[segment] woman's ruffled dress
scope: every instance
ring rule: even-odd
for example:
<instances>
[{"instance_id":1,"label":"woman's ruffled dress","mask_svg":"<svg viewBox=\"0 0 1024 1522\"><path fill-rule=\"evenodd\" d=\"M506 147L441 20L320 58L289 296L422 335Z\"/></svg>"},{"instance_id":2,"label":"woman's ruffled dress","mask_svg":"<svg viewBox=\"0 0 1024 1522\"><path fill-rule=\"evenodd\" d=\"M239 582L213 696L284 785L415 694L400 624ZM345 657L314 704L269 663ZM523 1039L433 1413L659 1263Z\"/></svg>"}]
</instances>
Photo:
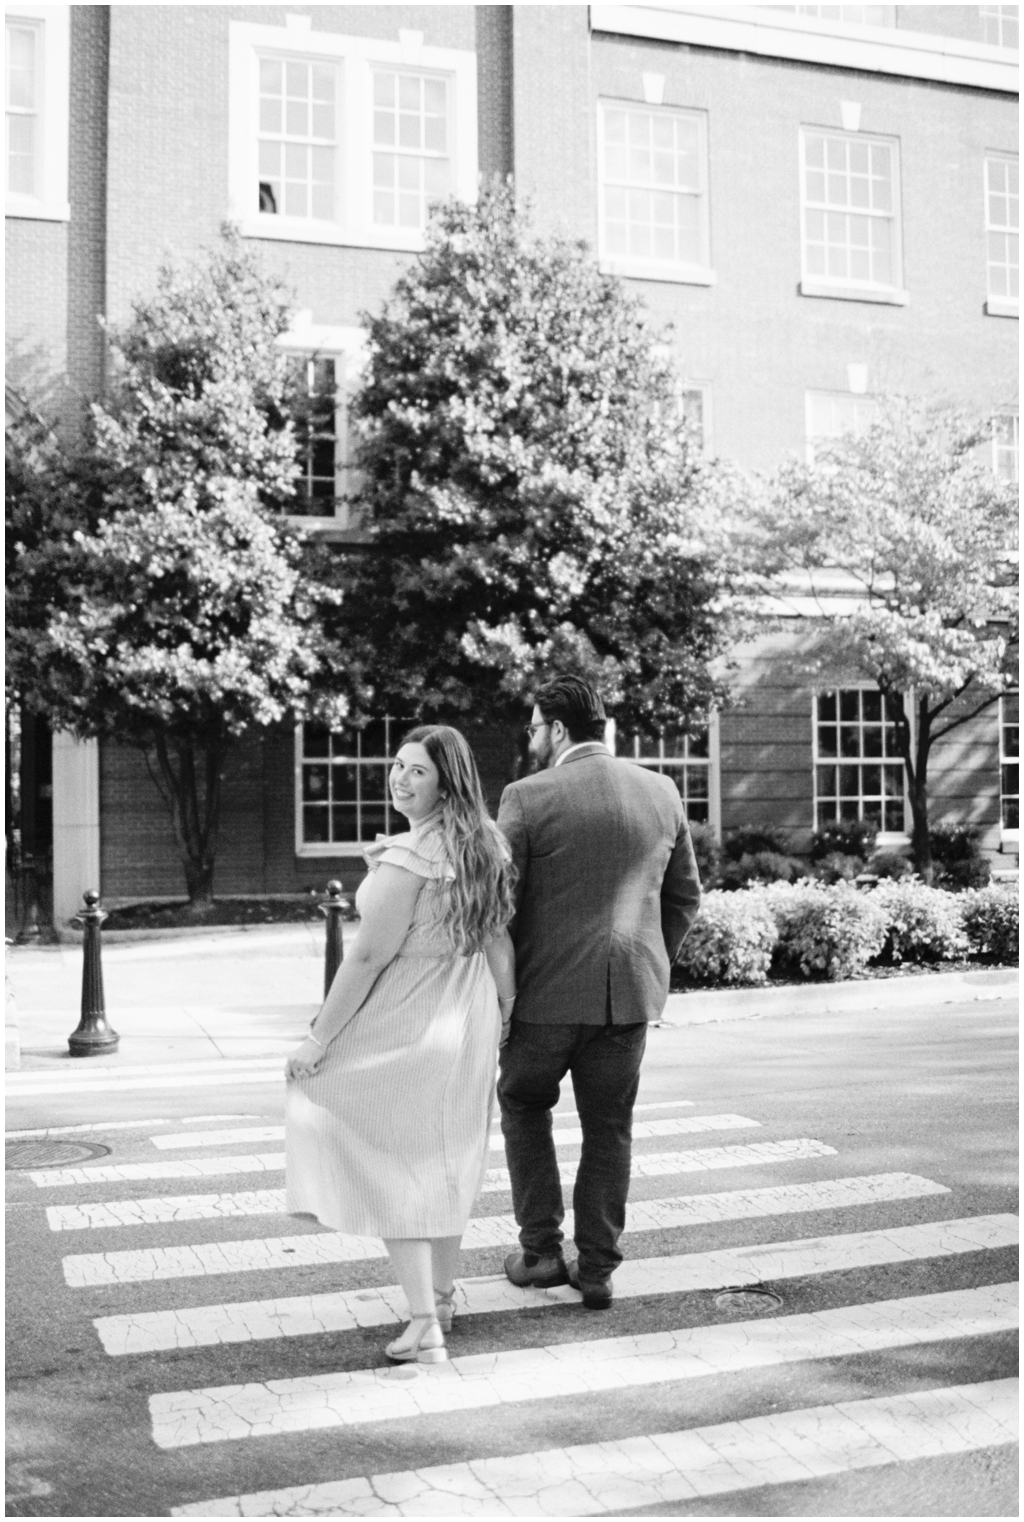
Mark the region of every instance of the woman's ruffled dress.
<instances>
[{"instance_id":1,"label":"woman's ruffled dress","mask_svg":"<svg viewBox=\"0 0 1024 1522\"><path fill-rule=\"evenodd\" d=\"M378 979L364 1005L328 1047L314 1077L288 1082L286 1104L287 1209L294 1214L312 1214L324 1225L347 1234L390 1238L455 1236L463 1233L482 1182L493 1106L500 1019L495 986L483 953L455 956L445 944L439 926L449 882L454 878L438 831L430 827L380 839L363 853L372 872L383 862L403 867L425 879L406 940Z\"/></svg>"}]
</instances>

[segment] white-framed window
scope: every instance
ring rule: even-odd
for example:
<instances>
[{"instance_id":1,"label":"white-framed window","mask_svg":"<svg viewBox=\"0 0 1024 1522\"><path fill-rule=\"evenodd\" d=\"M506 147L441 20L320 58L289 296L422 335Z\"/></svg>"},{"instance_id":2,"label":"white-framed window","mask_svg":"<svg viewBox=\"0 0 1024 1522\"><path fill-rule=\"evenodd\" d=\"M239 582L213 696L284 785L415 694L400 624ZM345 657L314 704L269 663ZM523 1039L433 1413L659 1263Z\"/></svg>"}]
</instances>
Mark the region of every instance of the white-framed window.
<instances>
[{"instance_id":1,"label":"white-framed window","mask_svg":"<svg viewBox=\"0 0 1024 1522\"><path fill-rule=\"evenodd\" d=\"M993 422L993 467L996 475L1002 479L1013 482L1019 481L1019 411L998 413Z\"/></svg>"},{"instance_id":2,"label":"white-framed window","mask_svg":"<svg viewBox=\"0 0 1024 1522\"><path fill-rule=\"evenodd\" d=\"M800 163L802 231L802 293L806 295L881 301L905 305L907 298L902 286L898 144L895 140L807 127L800 132Z\"/></svg>"},{"instance_id":3,"label":"white-framed window","mask_svg":"<svg viewBox=\"0 0 1024 1522\"><path fill-rule=\"evenodd\" d=\"M293 328L278 341L292 356L300 476L296 484L296 498L288 514L309 526L309 519L333 529L354 530L360 525L352 502L360 481L352 460L354 439L349 420L348 398L365 362L365 332L358 328L313 324L311 311L300 311Z\"/></svg>"},{"instance_id":4,"label":"white-framed window","mask_svg":"<svg viewBox=\"0 0 1024 1522\"><path fill-rule=\"evenodd\" d=\"M985 199L987 266L987 310L994 315L1016 315L1019 311L1019 159L1011 155L992 155L985 158Z\"/></svg>"},{"instance_id":5,"label":"white-framed window","mask_svg":"<svg viewBox=\"0 0 1024 1522\"><path fill-rule=\"evenodd\" d=\"M378 834L390 834L406 829L405 818L393 809L388 785L389 771L406 725L390 717L335 732L309 723L296 726L295 759L296 855L307 857L358 855L363 845L373 842Z\"/></svg>"},{"instance_id":6,"label":"white-framed window","mask_svg":"<svg viewBox=\"0 0 1024 1522\"><path fill-rule=\"evenodd\" d=\"M816 450L829 441L850 433L861 433L877 420L877 400L872 396L842 392L808 391L805 396L805 432L808 463L813 463Z\"/></svg>"},{"instance_id":7,"label":"white-framed window","mask_svg":"<svg viewBox=\"0 0 1024 1522\"><path fill-rule=\"evenodd\" d=\"M5 15L5 146L6 150L5 207L6 216L45 220L67 220L70 214L68 202L68 148L70 7L66 5L13 5Z\"/></svg>"},{"instance_id":8,"label":"white-framed window","mask_svg":"<svg viewBox=\"0 0 1024 1522\"><path fill-rule=\"evenodd\" d=\"M894 27L896 23L895 5L840 5L818 4L797 4L770 7L822 20L847 24L883 27Z\"/></svg>"},{"instance_id":9,"label":"white-framed window","mask_svg":"<svg viewBox=\"0 0 1024 1522\"><path fill-rule=\"evenodd\" d=\"M905 769L896 744L896 728L882 694L874 687L854 687L813 694L813 758L815 829L820 830L840 822L868 821L876 826L880 836L905 836Z\"/></svg>"},{"instance_id":10,"label":"white-framed window","mask_svg":"<svg viewBox=\"0 0 1024 1522\"><path fill-rule=\"evenodd\" d=\"M477 193L476 56L471 51L425 46L420 32L401 31L397 42L313 30L308 17L291 16L286 27L230 22L229 179L231 210L246 235L288 240L411 250L422 250L430 203L452 193L471 203Z\"/></svg>"},{"instance_id":11,"label":"white-framed window","mask_svg":"<svg viewBox=\"0 0 1024 1522\"><path fill-rule=\"evenodd\" d=\"M710 825L718 837L721 833L720 760L718 714L713 712L706 729L692 737L682 732L666 733L656 740L634 734L624 734L616 737L616 753L640 765L668 776L674 781L682 799L688 822Z\"/></svg>"},{"instance_id":12,"label":"white-framed window","mask_svg":"<svg viewBox=\"0 0 1024 1522\"><path fill-rule=\"evenodd\" d=\"M607 99L598 104L599 211L599 257L602 268L621 275L709 285L715 283L710 254L707 115L701 111Z\"/></svg>"},{"instance_id":13,"label":"white-framed window","mask_svg":"<svg viewBox=\"0 0 1024 1522\"><path fill-rule=\"evenodd\" d=\"M1019 46L1019 5L986 5L979 7L982 30L982 40L989 45L1016 50Z\"/></svg>"},{"instance_id":14,"label":"white-framed window","mask_svg":"<svg viewBox=\"0 0 1024 1522\"><path fill-rule=\"evenodd\" d=\"M1000 752L1000 815L1002 840L1007 841L1019 841L1019 693L1015 692L1001 697L999 706Z\"/></svg>"}]
</instances>

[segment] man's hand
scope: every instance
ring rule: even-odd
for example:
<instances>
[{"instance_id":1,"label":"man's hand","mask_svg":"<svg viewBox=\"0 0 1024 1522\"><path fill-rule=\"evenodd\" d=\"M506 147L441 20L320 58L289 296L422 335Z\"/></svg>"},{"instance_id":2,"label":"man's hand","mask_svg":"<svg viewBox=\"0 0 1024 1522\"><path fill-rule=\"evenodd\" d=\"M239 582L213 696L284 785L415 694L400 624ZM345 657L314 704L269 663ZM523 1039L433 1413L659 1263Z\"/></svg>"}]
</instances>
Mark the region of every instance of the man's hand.
<instances>
[{"instance_id":1,"label":"man's hand","mask_svg":"<svg viewBox=\"0 0 1024 1522\"><path fill-rule=\"evenodd\" d=\"M287 1080L306 1078L312 1076L317 1070L324 1054L324 1048L310 1036L286 1059L285 1074Z\"/></svg>"}]
</instances>

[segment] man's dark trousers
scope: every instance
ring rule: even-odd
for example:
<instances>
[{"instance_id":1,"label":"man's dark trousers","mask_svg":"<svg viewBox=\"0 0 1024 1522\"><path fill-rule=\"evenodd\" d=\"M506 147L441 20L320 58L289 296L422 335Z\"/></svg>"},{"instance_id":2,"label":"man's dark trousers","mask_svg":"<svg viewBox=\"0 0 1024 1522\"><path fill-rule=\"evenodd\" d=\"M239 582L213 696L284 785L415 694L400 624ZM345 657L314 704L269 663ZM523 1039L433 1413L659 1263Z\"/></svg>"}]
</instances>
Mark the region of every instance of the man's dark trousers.
<instances>
[{"instance_id":1,"label":"man's dark trousers","mask_svg":"<svg viewBox=\"0 0 1024 1522\"><path fill-rule=\"evenodd\" d=\"M562 1079L570 1072L584 1141L573 1194L574 1233L582 1277L601 1280L612 1273L623 1259L617 1243L625 1223L625 1210L630 1181L632 1114L646 1040L647 1024L534 1024L514 1020L508 1041L502 1050L498 1089L514 1207L524 1251L542 1256L562 1255L564 1205L551 1117Z\"/></svg>"}]
</instances>

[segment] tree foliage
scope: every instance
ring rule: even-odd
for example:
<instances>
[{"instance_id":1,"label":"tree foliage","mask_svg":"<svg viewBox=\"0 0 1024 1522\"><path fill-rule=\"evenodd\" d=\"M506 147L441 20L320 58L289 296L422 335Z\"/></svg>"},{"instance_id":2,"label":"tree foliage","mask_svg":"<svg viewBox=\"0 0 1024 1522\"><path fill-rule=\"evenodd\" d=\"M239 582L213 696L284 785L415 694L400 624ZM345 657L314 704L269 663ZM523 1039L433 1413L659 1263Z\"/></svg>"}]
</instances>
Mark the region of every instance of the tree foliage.
<instances>
[{"instance_id":1,"label":"tree foliage","mask_svg":"<svg viewBox=\"0 0 1024 1522\"><path fill-rule=\"evenodd\" d=\"M917 868L930 878L928 770L933 744L978 714L1017 683L1018 622L1016 584L1017 512L1015 487L995 476L990 461L991 428L950 409L935 409L908 398L882 398L878 420L861 434L849 434L817 450L812 465L792 460L780 468L762 505L755 549L760 564L770 572L798 569L809 574L812 587L829 597L828 571L847 572L854 595L837 603L833 591L816 618L812 672L833 686L846 674L876 682L896 720L897 739L906 772L913 822L913 846Z\"/></svg>"},{"instance_id":2,"label":"tree foliage","mask_svg":"<svg viewBox=\"0 0 1024 1522\"><path fill-rule=\"evenodd\" d=\"M289 307L280 284L265 277L228 229L221 245L184 271L162 269L154 297L136 303L131 321L109 333L115 378L108 399L93 406L90 434L78 454L20 449L15 489L7 508L14 598L9 613L9 681L59 729L140 746L171 812L191 900L205 902L211 895L226 748L251 726L272 724L290 716L340 717L338 654L323 632L326 612L338 602L316 552L290 532L275 509L293 491L295 443L286 415L287 359L274 340L287 327Z\"/></svg>"},{"instance_id":3,"label":"tree foliage","mask_svg":"<svg viewBox=\"0 0 1024 1522\"><path fill-rule=\"evenodd\" d=\"M725 646L728 579L717 533L728 495L723 473L707 466L678 423L673 383L638 304L596 267L583 244L535 235L508 188L491 187L475 208L451 201L435 212L425 254L402 275L381 314L369 319L369 364L352 409L361 433L362 504L373 552L348 561L343 616L347 644L362 664L361 704L405 713L501 715L520 703L543 670L568 669L594 676L626 724L649 730L701 722L721 690L709 668Z\"/></svg>"}]
</instances>

